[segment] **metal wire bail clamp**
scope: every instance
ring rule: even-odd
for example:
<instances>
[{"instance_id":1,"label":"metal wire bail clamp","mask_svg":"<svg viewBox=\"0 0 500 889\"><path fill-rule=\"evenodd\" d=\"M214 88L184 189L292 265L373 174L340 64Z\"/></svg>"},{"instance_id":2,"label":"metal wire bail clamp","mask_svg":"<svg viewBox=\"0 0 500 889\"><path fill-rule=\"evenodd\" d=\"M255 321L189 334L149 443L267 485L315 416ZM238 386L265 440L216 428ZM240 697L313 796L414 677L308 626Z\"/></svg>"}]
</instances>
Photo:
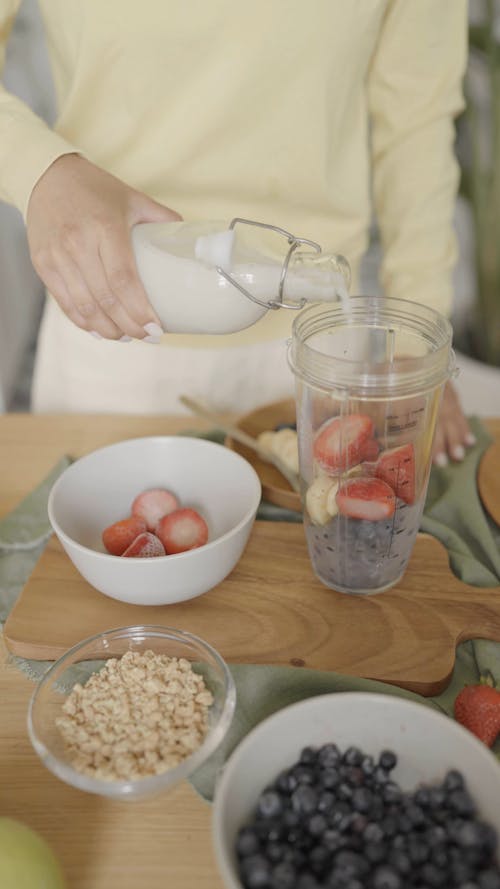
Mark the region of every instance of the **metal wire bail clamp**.
<instances>
[{"instance_id":1,"label":"metal wire bail clamp","mask_svg":"<svg viewBox=\"0 0 500 889\"><path fill-rule=\"evenodd\" d=\"M320 245L311 240L297 237L285 230L277 226L241 218L233 218L228 229L233 230L236 224L245 224L271 230L285 237L290 245L282 266L278 291L278 299L263 301L253 295L227 272L218 265L215 270L244 295L253 302L268 309L286 308L295 310L303 308L307 301L303 297L299 303L287 303L283 301L283 296L287 273L291 257L296 249L303 244L312 248L318 254L322 252Z\"/></svg>"}]
</instances>

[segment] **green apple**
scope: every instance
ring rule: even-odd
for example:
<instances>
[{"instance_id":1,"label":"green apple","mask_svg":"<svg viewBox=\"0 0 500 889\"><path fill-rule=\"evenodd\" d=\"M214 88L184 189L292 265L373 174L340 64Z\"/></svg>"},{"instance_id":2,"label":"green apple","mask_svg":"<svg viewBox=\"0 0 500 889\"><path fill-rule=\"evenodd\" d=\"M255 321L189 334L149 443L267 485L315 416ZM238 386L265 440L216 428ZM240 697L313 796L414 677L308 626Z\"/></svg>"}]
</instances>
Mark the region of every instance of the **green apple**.
<instances>
[{"instance_id":1,"label":"green apple","mask_svg":"<svg viewBox=\"0 0 500 889\"><path fill-rule=\"evenodd\" d=\"M6 817L0 817L0 889L64 889L65 883L60 866L54 854L44 839L34 831L19 821Z\"/></svg>"}]
</instances>

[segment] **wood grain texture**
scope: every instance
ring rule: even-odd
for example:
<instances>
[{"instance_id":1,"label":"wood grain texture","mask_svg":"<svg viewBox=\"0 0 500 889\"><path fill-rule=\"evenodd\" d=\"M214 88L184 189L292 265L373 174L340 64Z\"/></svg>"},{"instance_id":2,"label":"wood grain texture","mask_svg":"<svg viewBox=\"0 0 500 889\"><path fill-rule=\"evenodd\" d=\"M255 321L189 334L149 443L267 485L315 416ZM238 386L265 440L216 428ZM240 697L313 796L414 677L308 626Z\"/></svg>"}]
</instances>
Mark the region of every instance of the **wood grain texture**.
<instances>
[{"instance_id":1,"label":"wood grain texture","mask_svg":"<svg viewBox=\"0 0 500 889\"><path fill-rule=\"evenodd\" d=\"M210 836L211 810L185 782L171 793L150 800L131 803L112 802L80 792L60 782L43 766L29 742L26 726L26 712L34 686L18 669L7 663L7 655L0 637L0 814L18 818L40 832L51 845L63 864L69 889L136 889L140 885L152 889L224 889L216 870ZM168 434L187 429L206 428L206 423L189 417L65 415L16 415L0 415L0 515L7 513L39 483L64 452L78 457L99 446L139 435ZM500 419L487 421L488 429L500 438ZM364 608L377 612L383 599L365 601ZM430 576L430 587L439 595L439 580ZM42 600L38 606L43 615L45 604ZM460 596L456 605L459 611L463 606ZM402 618L392 632L397 634ZM426 576L433 574L429 563ZM488 597L486 609L492 605ZM416 613L421 605L415 603Z\"/></svg>"},{"instance_id":2,"label":"wood grain texture","mask_svg":"<svg viewBox=\"0 0 500 889\"><path fill-rule=\"evenodd\" d=\"M257 454L232 438L228 435L224 443L248 460L255 469L261 481L264 499L276 505L299 512L302 511L300 494L292 490L288 482L274 466L260 459ZM281 402L272 403L240 417L236 425L245 432L255 438L263 431L273 430L278 423L295 423L295 403L290 400Z\"/></svg>"},{"instance_id":3,"label":"wood grain texture","mask_svg":"<svg viewBox=\"0 0 500 889\"><path fill-rule=\"evenodd\" d=\"M451 573L445 548L428 535L419 535L408 570L397 587L373 597L349 596L328 589L313 576L302 526L286 523L256 522L244 556L230 576L211 592L189 602L157 607L128 605L100 594L80 576L54 537L50 542L4 626L4 636L9 652L30 659L54 659L85 637L110 628L145 623L171 626L195 633L214 645L228 662L306 666L390 682L425 695L435 694L445 687L452 672L456 644L462 640L477 637L500 640L500 588L482 589L464 585Z\"/></svg>"},{"instance_id":4,"label":"wood grain texture","mask_svg":"<svg viewBox=\"0 0 500 889\"><path fill-rule=\"evenodd\" d=\"M481 460L478 471L478 488L481 499L486 510L498 525L500 525L500 428L497 437L493 444L487 449Z\"/></svg>"}]
</instances>

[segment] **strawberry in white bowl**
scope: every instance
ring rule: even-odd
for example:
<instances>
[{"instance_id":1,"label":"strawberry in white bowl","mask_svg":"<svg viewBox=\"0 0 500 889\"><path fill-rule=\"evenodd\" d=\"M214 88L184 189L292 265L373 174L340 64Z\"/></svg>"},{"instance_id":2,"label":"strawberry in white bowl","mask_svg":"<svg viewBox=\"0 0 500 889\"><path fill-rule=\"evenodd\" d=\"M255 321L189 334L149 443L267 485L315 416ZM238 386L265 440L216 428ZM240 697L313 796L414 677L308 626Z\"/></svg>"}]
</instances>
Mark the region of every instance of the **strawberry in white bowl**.
<instances>
[{"instance_id":1,"label":"strawberry in white bowl","mask_svg":"<svg viewBox=\"0 0 500 889\"><path fill-rule=\"evenodd\" d=\"M81 458L65 470L51 490L48 507L51 524L65 551L83 577L102 594L133 604L160 605L187 600L207 592L223 580L234 568L245 548L261 498L261 484L253 467L239 455L221 445L202 439L177 436L137 438L110 445ZM174 516L185 511L197 513L202 521L203 535L199 535L200 521L194 540L184 523ZM108 542L117 554L108 551L103 540L103 531ZM165 517L173 516L164 531L160 530ZM120 539L116 544L116 524L121 522Z\"/></svg>"}]
</instances>

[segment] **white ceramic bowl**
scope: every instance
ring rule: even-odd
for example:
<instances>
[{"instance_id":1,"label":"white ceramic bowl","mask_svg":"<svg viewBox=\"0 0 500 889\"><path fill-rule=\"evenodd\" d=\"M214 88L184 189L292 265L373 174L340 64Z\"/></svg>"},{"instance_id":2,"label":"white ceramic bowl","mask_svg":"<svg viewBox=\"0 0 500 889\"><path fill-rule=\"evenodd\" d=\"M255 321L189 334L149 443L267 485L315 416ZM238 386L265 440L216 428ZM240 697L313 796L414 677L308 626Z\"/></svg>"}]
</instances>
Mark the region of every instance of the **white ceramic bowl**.
<instances>
[{"instance_id":1,"label":"white ceramic bowl","mask_svg":"<svg viewBox=\"0 0 500 889\"><path fill-rule=\"evenodd\" d=\"M99 591L113 598L133 604L160 605L191 599L212 589L230 573L240 558L247 542L261 497L261 484L255 471L246 460L223 446L203 439L179 436L148 437L125 441L102 448L80 459L64 471L51 490L48 505L50 522L65 551L83 577ZM199 510L209 526L209 540L206 545L183 553L154 558L119 558L106 552L101 540L102 531L111 524L130 515L131 504L138 493L153 487L164 487L173 491L183 505Z\"/></svg>"},{"instance_id":2,"label":"white ceramic bowl","mask_svg":"<svg viewBox=\"0 0 500 889\"><path fill-rule=\"evenodd\" d=\"M83 791L121 800L134 800L169 790L182 780L188 777L210 757L215 757L216 764L222 758L225 738L233 717L236 701L236 692L234 682L226 664L218 652L202 639L187 632L168 627L154 626L136 626L109 630L82 641L70 649L47 670L34 691L28 711L28 732L34 748L47 768L61 780ZM162 656L183 658L193 663L195 669L203 674L206 683L213 695L213 703L209 711L209 729L201 746L176 766L160 774L139 779L107 781L86 775L74 768L56 726L56 720L62 713L62 705L76 683L84 684L111 656L119 658L129 651L143 653L149 649Z\"/></svg>"},{"instance_id":3,"label":"white ceramic bowl","mask_svg":"<svg viewBox=\"0 0 500 889\"><path fill-rule=\"evenodd\" d=\"M440 782L449 769L458 769L463 773L481 816L495 828L500 838L500 766L493 754L468 731L450 718L422 704L387 695L354 692L329 694L310 698L285 708L260 723L236 748L225 767L216 791L213 816L213 839L217 861L225 886L229 889L243 889L238 876L234 845L239 828L249 821L261 792L284 770L296 762L304 746L318 746L333 740L342 750L354 744L368 754L377 755L384 749L392 749L398 756L398 764L392 775L404 790L411 790L421 783Z\"/></svg>"}]
</instances>

